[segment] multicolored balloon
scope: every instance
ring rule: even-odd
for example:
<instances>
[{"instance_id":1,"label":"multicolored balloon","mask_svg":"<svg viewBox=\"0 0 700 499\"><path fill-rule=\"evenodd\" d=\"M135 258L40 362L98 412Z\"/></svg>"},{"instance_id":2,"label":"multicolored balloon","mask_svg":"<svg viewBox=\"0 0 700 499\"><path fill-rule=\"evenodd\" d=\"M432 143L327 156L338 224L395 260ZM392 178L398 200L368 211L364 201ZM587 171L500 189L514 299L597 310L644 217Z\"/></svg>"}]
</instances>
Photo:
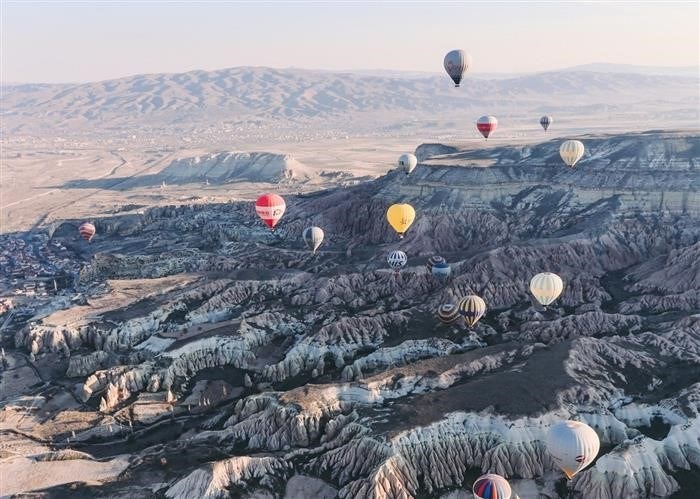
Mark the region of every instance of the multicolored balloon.
<instances>
[{"instance_id":1,"label":"multicolored balloon","mask_svg":"<svg viewBox=\"0 0 700 499\"><path fill-rule=\"evenodd\" d=\"M407 264L407 254L399 250L395 250L390 252L387 256L387 262L392 269L399 273L402 268Z\"/></svg>"},{"instance_id":2,"label":"multicolored balloon","mask_svg":"<svg viewBox=\"0 0 700 499\"><path fill-rule=\"evenodd\" d=\"M316 226L312 226L305 229L302 234L302 237L307 246L314 254L318 248L322 243L324 238L324 233L322 229Z\"/></svg>"},{"instance_id":3,"label":"multicolored balloon","mask_svg":"<svg viewBox=\"0 0 700 499\"><path fill-rule=\"evenodd\" d=\"M480 117L477 121L476 125L478 130L482 135L486 139L496 130L498 123L497 119L493 116L487 115Z\"/></svg>"},{"instance_id":4,"label":"multicolored balloon","mask_svg":"<svg viewBox=\"0 0 700 499\"><path fill-rule=\"evenodd\" d=\"M565 164L570 167L573 168L578 161L583 157L585 150L583 143L577 140L566 140L560 147L560 155Z\"/></svg>"},{"instance_id":5,"label":"multicolored balloon","mask_svg":"<svg viewBox=\"0 0 700 499\"><path fill-rule=\"evenodd\" d=\"M400 238L403 238L405 233L409 228L415 219L415 209L409 204L394 204L388 208L386 216L389 223L398 234Z\"/></svg>"},{"instance_id":6,"label":"multicolored balloon","mask_svg":"<svg viewBox=\"0 0 700 499\"><path fill-rule=\"evenodd\" d=\"M496 474L486 474L478 478L475 482L473 488L473 493L476 499L510 499L512 495L512 490L507 480L501 476Z\"/></svg>"},{"instance_id":7,"label":"multicolored balloon","mask_svg":"<svg viewBox=\"0 0 700 499\"><path fill-rule=\"evenodd\" d=\"M471 328L482 318L486 311L486 305L483 299L475 295L469 295L461 300L459 304L459 313L464 318L467 325Z\"/></svg>"},{"instance_id":8,"label":"multicolored balloon","mask_svg":"<svg viewBox=\"0 0 700 499\"><path fill-rule=\"evenodd\" d=\"M284 199L279 195L271 193L267 193L258 198L255 204L255 208L258 215L269 228L274 231L275 227L283 215L286 209L286 205Z\"/></svg>"},{"instance_id":9,"label":"multicolored balloon","mask_svg":"<svg viewBox=\"0 0 700 499\"><path fill-rule=\"evenodd\" d=\"M463 50L455 49L447 53L444 59L444 67L447 73L455 84L455 87L459 87L464 75L471 65L471 56Z\"/></svg>"},{"instance_id":10,"label":"multicolored balloon","mask_svg":"<svg viewBox=\"0 0 700 499\"><path fill-rule=\"evenodd\" d=\"M578 421L566 420L553 424L548 433L546 444L548 451L558 466L569 479L588 466L596 457L600 449L600 441L598 435L590 426Z\"/></svg>"},{"instance_id":11,"label":"multicolored balloon","mask_svg":"<svg viewBox=\"0 0 700 499\"><path fill-rule=\"evenodd\" d=\"M563 290L563 281L557 274L546 272L535 275L530 282L530 291L540 304L546 307L556 300L559 297Z\"/></svg>"},{"instance_id":12,"label":"multicolored balloon","mask_svg":"<svg viewBox=\"0 0 700 499\"><path fill-rule=\"evenodd\" d=\"M446 281L451 274L451 267L446 261L442 262L435 263L432 267L431 273L434 277L440 281Z\"/></svg>"},{"instance_id":13,"label":"multicolored balloon","mask_svg":"<svg viewBox=\"0 0 700 499\"><path fill-rule=\"evenodd\" d=\"M412 154L407 153L401 155L398 160L398 164L399 168L403 170L407 176L416 168L418 161L416 156Z\"/></svg>"},{"instance_id":14,"label":"multicolored balloon","mask_svg":"<svg viewBox=\"0 0 700 499\"><path fill-rule=\"evenodd\" d=\"M433 255L427 260L426 264L426 268L427 268L429 273L432 273L433 266L436 264L442 263L446 263L446 261L444 257L437 255Z\"/></svg>"},{"instance_id":15,"label":"multicolored balloon","mask_svg":"<svg viewBox=\"0 0 700 499\"><path fill-rule=\"evenodd\" d=\"M553 122L553 118L548 115L546 115L541 117L539 122L545 132L547 131L549 127Z\"/></svg>"},{"instance_id":16,"label":"multicolored balloon","mask_svg":"<svg viewBox=\"0 0 700 499\"><path fill-rule=\"evenodd\" d=\"M445 324L453 324L460 319L459 309L456 304L450 303L439 305L437 312L437 315L440 321Z\"/></svg>"},{"instance_id":17,"label":"multicolored balloon","mask_svg":"<svg viewBox=\"0 0 700 499\"><path fill-rule=\"evenodd\" d=\"M90 243L96 232L96 228L93 224L88 222L84 222L79 226L78 230L81 237Z\"/></svg>"}]
</instances>

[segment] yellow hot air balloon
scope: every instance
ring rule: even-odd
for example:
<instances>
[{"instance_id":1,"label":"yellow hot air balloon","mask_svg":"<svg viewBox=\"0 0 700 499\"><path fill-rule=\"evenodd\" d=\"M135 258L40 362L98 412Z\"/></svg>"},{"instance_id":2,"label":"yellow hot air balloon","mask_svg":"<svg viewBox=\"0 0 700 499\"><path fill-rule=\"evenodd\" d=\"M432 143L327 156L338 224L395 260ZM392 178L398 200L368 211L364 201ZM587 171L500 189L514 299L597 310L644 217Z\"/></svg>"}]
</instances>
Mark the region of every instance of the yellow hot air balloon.
<instances>
[{"instance_id":1,"label":"yellow hot air balloon","mask_svg":"<svg viewBox=\"0 0 700 499\"><path fill-rule=\"evenodd\" d=\"M481 297L474 295L469 295L461 300L458 305L460 313L469 327L471 328L482 318L486 311L486 303Z\"/></svg>"},{"instance_id":2,"label":"yellow hot air balloon","mask_svg":"<svg viewBox=\"0 0 700 499\"><path fill-rule=\"evenodd\" d=\"M398 233L400 238L402 238L415 219L415 210L410 204L393 204L387 211L387 220L394 230Z\"/></svg>"}]
</instances>

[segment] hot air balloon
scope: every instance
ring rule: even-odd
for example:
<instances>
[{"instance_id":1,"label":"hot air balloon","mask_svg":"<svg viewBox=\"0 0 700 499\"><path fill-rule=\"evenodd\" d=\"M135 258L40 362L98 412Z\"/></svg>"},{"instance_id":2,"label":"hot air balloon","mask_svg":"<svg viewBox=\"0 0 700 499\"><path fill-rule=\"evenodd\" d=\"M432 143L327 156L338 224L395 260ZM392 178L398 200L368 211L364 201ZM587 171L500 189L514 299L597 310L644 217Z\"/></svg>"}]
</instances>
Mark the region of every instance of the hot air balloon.
<instances>
[{"instance_id":1,"label":"hot air balloon","mask_svg":"<svg viewBox=\"0 0 700 499\"><path fill-rule=\"evenodd\" d=\"M540 124L544 130L546 132L553 121L553 119L550 115L545 115L540 118Z\"/></svg>"},{"instance_id":2,"label":"hot air balloon","mask_svg":"<svg viewBox=\"0 0 700 499\"><path fill-rule=\"evenodd\" d=\"M389 223L399 235L400 238L403 238L405 233L409 228L415 219L415 209L409 204L394 204L387 209L387 219Z\"/></svg>"},{"instance_id":3,"label":"hot air balloon","mask_svg":"<svg viewBox=\"0 0 700 499\"><path fill-rule=\"evenodd\" d=\"M555 423L548 432L546 445L548 451L558 466L569 479L586 467L596 458L600 448L600 442L597 434L590 426L578 421L567 420Z\"/></svg>"},{"instance_id":4,"label":"hot air balloon","mask_svg":"<svg viewBox=\"0 0 700 499\"><path fill-rule=\"evenodd\" d=\"M540 304L546 307L556 300L560 295L563 290L563 283L561 278L556 274L548 272L536 274L530 281L530 291Z\"/></svg>"},{"instance_id":5,"label":"hot air balloon","mask_svg":"<svg viewBox=\"0 0 700 499\"><path fill-rule=\"evenodd\" d=\"M88 222L84 222L79 226L78 230L81 237L90 243L96 232L96 228L93 224Z\"/></svg>"},{"instance_id":6,"label":"hot air balloon","mask_svg":"<svg viewBox=\"0 0 700 499\"><path fill-rule=\"evenodd\" d=\"M455 83L455 87L459 87L464 75L471 65L471 56L462 50L456 49L447 53L444 59L444 67L447 73Z\"/></svg>"},{"instance_id":7,"label":"hot air balloon","mask_svg":"<svg viewBox=\"0 0 700 499\"><path fill-rule=\"evenodd\" d=\"M478 130L484 137L486 139L496 130L498 123L497 119L493 116L488 116L484 115L479 118L476 125Z\"/></svg>"},{"instance_id":8,"label":"hot air balloon","mask_svg":"<svg viewBox=\"0 0 700 499\"><path fill-rule=\"evenodd\" d=\"M316 251L321 244L324 238L324 233L322 229L316 226L312 226L305 229L302 234L302 238L308 247L315 254Z\"/></svg>"},{"instance_id":9,"label":"hot air balloon","mask_svg":"<svg viewBox=\"0 0 700 499\"><path fill-rule=\"evenodd\" d=\"M566 140L560 147L560 155L562 159L566 165L573 168L577 162L581 159L584 153L585 149L583 143L577 140Z\"/></svg>"},{"instance_id":10,"label":"hot air balloon","mask_svg":"<svg viewBox=\"0 0 700 499\"><path fill-rule=\"evenodd\" d=\"M426 263L426 267L428 270L428 272L432 273L433 266L438 263L446 263L446 259L441 256L437 255L433 255L428 259Z\"/></svg>"},{"instance_id":11,"label":"hot air balloon","mask_svg":"<svg viewBox=\"0 0 700 499\"><path fill-rule=\"evenodd\" d=\"M450 303L440 305L437 311L437 315L440 321L445 324L452 324L458 321L460 317L459 310L456 304Z\"/></svg>"},{"instance_id":12,"label":"hot air balloon","mask_svg":"<svg viewBox=\"0 0 700 499\"><path fill-rule=\"evenodd\" d=\"M408 154L403 154L399 157L398 164L399 168L403 170L407 176L414 170L417 165L418 161L415 155L406 153Z\"/></svg>"},{"instance_id":13,"label":"hot air balloon","mask_svg":"<svg viewBox=\"0 0 700 499\"><path fill-rule=\"evenodd\" d=\"M255 204L255 208L258 215L269 228L274 231L275 227L285 212L286 206L284 199L277 194L267 193L258 198Z\"/></svg>"},{"instance_id":14,"label":"hot air balloon","mask_svg":"<svg viewBox=\"0 0 700 499\"><path fill-rule=\"evenodd\" d=\"M461 300L459 304L459 312L462 317L464 317L465 321L469 327L473 327L485 313L486 309L486 305L483 299L475 295L469 295Z\"/></svg>"},{"instance_id":15,"label":"hot air balloon","mask_svg":"<svg viewBox=\"0 0 700 499\"><path fill-rule=\"evenodd\" d=\"M446 281L449 277L451 273L451 268L447 262L439 262L434 264L431 270L432 276L441 281Z\"/></svg>"},{"instance_id":16,"label":"hot air balloon","mask_svg":"<svg viewBox=\"0 0 700 499\"><path fill-rule=\"evenodd\" d=\"M398 273L406 265L407 261L407 254L399 250L395 250L390 252L387 256L387 261L390 267Z\"/></svg>"},{"instance_id":17,"label":"hot air balloon","mask_svg":"<svg viewBox=\"0 0 700 499\"><path fill-rule=\"evenodd\" d=\"M473 493L476 499L510 499L512 495L512 490L507 480L501 476L496 474L486 474L478 478L475 482L473 488Z\"/></svg>"}]
</instances>

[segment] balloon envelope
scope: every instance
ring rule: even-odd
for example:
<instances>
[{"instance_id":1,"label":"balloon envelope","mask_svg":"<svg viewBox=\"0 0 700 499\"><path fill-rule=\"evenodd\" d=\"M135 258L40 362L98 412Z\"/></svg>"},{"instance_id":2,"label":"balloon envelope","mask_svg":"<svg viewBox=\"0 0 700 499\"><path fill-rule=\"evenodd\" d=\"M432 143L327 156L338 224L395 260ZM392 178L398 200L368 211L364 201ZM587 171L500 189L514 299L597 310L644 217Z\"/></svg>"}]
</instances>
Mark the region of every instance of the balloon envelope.
<instances>
[{"instance_id":1,"label":"balloon envelope","mask_svg":"<svg viewBox=\"0 0 700 499\"><path fill-rule=\"evenodd\" d=\"M452 324L456 322L460 317L458 306L452 303L449 303L440 305L437 311L437 315L440 321L445 324Z\"/></svg>"},{"instance_id":2,"label":"balloon envelope","mask_svg":"<svg viewBox=\"0 0 700 499\"><path fill-rule=\"evenodd\" d=\"M89 242L94 236L96 232L96 228L93 224L88 222L84 222L79 226L78 230L81 237Z\"/></svg>"},{"instance_id":3,"label":"balloon envelope","mask_svg":"<svg viewBox=\"0 0 700 499\"><path fill-rule=\"evenodd\" d=\"M399 157L398 164L399 168L403 170L407 175L413 171L417 165L418 161L415 155L411 154L403 154Z\"/></svg>"},{"instance_id":4,"label":"balloon envelope","mask_svg":"<svg viewBox=\"0 0 700 499\"><path fill-rule=\"evenodd\" d=\"M269 193L263 195L258 198L255 204L255 208L258 215L269 228L273 230L283 215L286 209L286 205L284 200L280 195Z\"/></svg>"},{"instance_id":5,"label":"balloon envelope","mask_svg":"<svg viewBox=\"0 0 700 499\"><path fill-rule=\"evenodd\" d=\"M530 291L539 303L546 307L556 300L559 297L563 290L563 281L557 274L546 272L535 275L530 282Z\"/></svg>"},{"instance_id":6,"label":"balloon envelope","mask_svg":"<svg viewBox=\"0 0 700 499\"><path fill-rule=\"evenodd\" d=\"M314 254L318 248L321 244L324 238L324 233L322 229L316 226L312 226L307 228L303 232L302 237L308 248L312 250Z\"/></svg>"},{"instance_id":7,"label":"balloon envelope","mask_svg":"<svg viewBox=\"0 0 700 499\"><path fill-rule=\"evenodd\" d=\"M480 133L486 138L490 136L497 127L498 123L497 119L493 116L485 116L480 117L477 121L477 128Z\"/></svg>"},{"instance_id":8,"label":"balloon envelope","mask_svg":"<svg viewBox=\"0 0 700 499\"><path fill-rule=\"evenodd\" d=\"M555 423L549 430L546 443L548 451L557 465L564 473L570 479L594 460L600 449L600 442L597 434L590 426L578 421L567 420Z\"/></svg>"},{"instance_id":9,"label":"balloon envelope","mask_svg":"<svg viewBox=\"0 0 700 499\"><path fill-rule=\"evenodd\" d=\"M447 73L454 82L456 87L459 87L464 75L471 64L471 56L462 50L456 49L447 53L444 59L444 67Z\"/></svg>"},{"instance_id":10,"label":"balloon envelope","mask_svg":"<svg viewBox=\"0 0 700 499\"><path fill-rule=\"evenodd\" d=\"M426 263L426 268L429 270L427 271L432 273L433 266L436 264L441 263L446 263L446 261L444 257L437 255L433 255L428 259Z\"/></svg>"},{"instance_id":11,"label":"balloon envelope","mask_svg":"<svg viewBox=\"0 0 700 499\"><path fill-rule=\"evenodd\" d=\"M475 482L473 488L473 493L476 499L510 499L512 495L512 490L507 480L501 476L496 474L486 474L478 478Z\"/></svg>"},{"instance_id":12,"label":"balloon envelope","mask_svg":"<svg viewBox=\"0 0 700 499\"><path fill-rule=\"evenodd\" d=\"M469 327L473 327L483 316L486 310L486 305L483 299L475 295L471 295L462 299L459 304L459 311L461 316L464 317L465 321Z\"/></svg>"},{"instance_id":13,"label":"balloon envelope","mask_svg":"<svg viewBox=\"0 0 700 499\"><path fill-rule=\"evenodd\" d=\"M553 121L552 117L548 115L547 115L540 117L540 124L545 131L546 132Z\"/></svg>"},{"instance_id":14,"label":"balloon envelope","mask_svg":"<svg viewBox=\"0 0 700 499\"><path fill-rule=\"evenodd\" d=\"M406 265L407 261L407 255L403 251L395 250L390 252L387 256L387 262L391 268L398 272Z\"/></svg>"},{"instance_id":15,"label":"balloon envelope","mask_svg":"<svg viewBox=\"0 0 700 499\"><path fill-rule=\"evenodd\" d=\"M395 204L390 206L386 214L388 222L399 235L399 237L403 237L405 233L409 228L415 219L415 210L410 204Z\"/></svg>"},{"instance_id":16,"label":"balloon envelope","mask_svg":"<svg viewBox=\"0 0 700 499\"><path fill-rule=\"evenodd\" d=\"M451 273L451 268L447 262L439 262L434 264L431 270L432 275L439 280L444 281L448 279Z\"/></svg>"},{"instance_id":17,"label":"balloon envelope","mask_svg":"<svg viewBox=\"0 0 700 499\"><path fill-rule=\"evenodd\" d=\"M585 150L583 143L577 140L566 140L560 147L560 155L565 164L570 167L574 167L577 162L581 159L584 154Z\"/></svg>"}]
</instances>

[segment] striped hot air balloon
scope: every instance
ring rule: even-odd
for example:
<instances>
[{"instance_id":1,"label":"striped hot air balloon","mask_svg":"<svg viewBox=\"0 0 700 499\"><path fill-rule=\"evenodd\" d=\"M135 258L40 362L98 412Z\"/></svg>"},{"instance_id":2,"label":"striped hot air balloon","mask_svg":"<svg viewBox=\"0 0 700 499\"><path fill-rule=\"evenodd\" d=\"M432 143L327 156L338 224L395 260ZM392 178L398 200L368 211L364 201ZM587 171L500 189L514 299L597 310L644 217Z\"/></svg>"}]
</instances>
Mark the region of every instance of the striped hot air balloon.
<instances>
[{"instance_id":1,"label":"striped hot air balloon","mask_svg":"<svg viewBox=\"0 0 700 499\"><path fill-rule=\"evenodd\" d=\"M477 121L476 125L478 130L484 137L486 139L496 130L498 123L497 119L493 116L485 116L480 117Z\"/></svg>"},{"instance_id":2,"label":"striped hot air balloon","mask_svg":"<svg viewBox=\"0 0 700 499\"><path fill-rule=\"evenodd\" d=\"M81 237L90 243L96 232L96 228L93 224L88 222L84 222L79 226L78 230Z\"/></svg>"},{"instance_id":3,"label":"striped hot air balloon","mask_svg":"<svg viewBox=\"0 0 700 499\"><path fill-rule=\"evenodd\" d=\"M559 297L563 290L563 283L561 278L556 274L548 272L536 274L530 281L530 291L540 304L541 304L545 307L549 305Z\"/></svg>"},{"instance_id":4,"label":"striped hot air balloon","mask_svg":"<svg viewBox=\"0 0 700 499\"><path fill-rule=\"evenodd\" d=\"M324 237L324 233L322 229L316 226L312 226L305 229L302 234L302 237L307 246L314 254L323 241Z\"/></svg>"},{"instance_id":5,"label":"striped hot air balloon","mask_svg":"<svg viewBox=\"0 0 700 499\"><path fill-rule=\"evenodd\" d=\"M427 260L426 264L426 268L427 268L429 273L432 273L433 266L436 264L441 263L446 263L446 261L444 257L437 255L433 255Z\"/></svg>"},{"instance_id":6,"label":"striped hot air balloon","mask_svg":"<svg viewBox=\"0 0 700 499\"><path fill-rule=\"evenodd\" d=\"M387 256L387 262L391 268L395 270L398 273L407 263L407 254L399 250L395 250L390 252Z\"/></svg>"},{"instance_id":7,"label":"striped hot air balloon","mask_svg":"<svg viewBox=\"0 0 700 499\"><path fill-rule=\"evenodd\" d=\"M557 465L569 479L592 463L600 449L599 435L589 426L579 421L567 420L558 422L551 427L548 433L546 444L548 451Z\"/></svg>"},{"instance_id":8,"label":"striped hot air balloon","mask_svg":"<svg viewBox=\"0 0 700 499\"><path fill-rule=\"evenodd\" d=\"M495 474L486 474L478 478L475 482L473 488L473 493L476 499L511 499L512 493L511 487L506 479L499 475Z\"/></svg>"},{"instance_id":9,"label":"striped hot air balloon","mask_svg":"<svg viewBox=\"0 0 700 499\"><path fill-rule=\"evenodd\" d=\"M451 273L451 269L449 264L445 261L443 262L439 262L434 264L431 271L432 275L437 279L441 281L446 281L449 277Z\"/></svg>"},{"instance_id":10,"label":"striped hot air balloon","mask_svg":"<svg viewBox=\"0 0 700 499\"><path fill-rule=\"evenodd\" d=\"M471 65L471 56L463 50L455 49L447 53L444 59L444 67L447 73L455 84L455 87L459 87L464 75Z\"/></svg>"},{"instance_id":11,"label":"striped hot air balloon","mask_svg":"<svg viewBox=\"0 0 700 499\"><path fill-rule=\"evenodd\" d=\"M437 315L440 321L445 324L453 324L459 320L460 316L458 307L452 303L447 303L439 306L437 311Z\"/></svg>"},{"instance_id":12,"label":"striped hot air balloon","mask_svg":"<svg viewBox=\"0 0 700 499\"><path fill-rule=\"evenodd\" d=\"M286 209L286 205L284 199L277 194L267 193L258 198L255 204L256 213L273 232L275 227L283 215Z\"/></svg>"},{"instance_id":13,"label":"striped hot air balloon","mask_svg":"<svg viewBox=\"0 0 700 499\"><path fill-rule=\"evenodd\" d=\"M469 295L461 300L459 304L459 313L465 320L465 321L470 328L474 326L483 316L486 310L486 305L483 299L475 295Z\"/></svg>"},{"instance_id":14,"label":"striped hot air balloon","mask_svg":"<svg viewBox=\"0 0 700 499\"><path fill-rule=\"evenodd\" d=\"M542 127L544 130L546 132L553 121L552 117L548 115L546 115L541 117L539 122Z\"/></svg>"},{"instance_id":15,"label":"striped hot air balloon","mask_svg":"<svg viewBox=\"0 0 700 499\"><path fill-rule=\"evenodd\" d=\"M560 147L560 156L567 166L573 168L578 161L583 157L585 150L583 143L577 140L566 140Z\"/></svg>"}]
</instances>

